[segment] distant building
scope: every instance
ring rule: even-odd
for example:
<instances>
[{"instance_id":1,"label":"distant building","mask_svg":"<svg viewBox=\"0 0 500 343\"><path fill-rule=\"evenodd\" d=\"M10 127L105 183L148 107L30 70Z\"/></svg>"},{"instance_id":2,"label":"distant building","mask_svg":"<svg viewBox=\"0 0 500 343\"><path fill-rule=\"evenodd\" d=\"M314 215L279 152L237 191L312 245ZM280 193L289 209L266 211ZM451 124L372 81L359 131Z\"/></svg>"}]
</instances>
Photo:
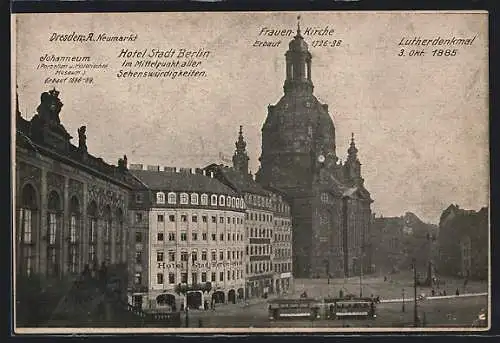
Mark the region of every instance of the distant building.
<instances>
[{"instance_id":1,"label":"distant building","mask_svg":"<svg viewBox=\"0 0 500 343\"><path fill-rule=\"evenodd\" d=\"M178 310L182 307L202 308L213 303L233 303L244 298L245 277L244 266L245 234L244 230L245 212L245 202L234 190L199 170L166 168L161 172L159 167L148 167L147 170L130 169L130 172L138 181L131 200L131 215L135 220L131 229L135 232L135 241L130 242L135 255L131 268L134 276L130 299L131 304L150 310L157 309L167 306Z\"/></svg>"},{"instance_id":2,"label":"distant building","mask_svg":"<svg viewBox=\"0 0 500 343\"><path fill-rule=\"evenodd\" d=\"M477 211L460 209L457 205L450 205L442 214L440 219L438 240L439 248L438 270L440 274L459 277L467 277L479 279L484 279L488 278L489 258L488 260L489 244L488 232L489 228L489 215L487 206Z\"/></svg>"},{"instance_id":3,"label":"distant building","mask_svg":"<svg viewBox=\"0 0 500 343\"><path fill-rule=\"evenodd\" d=\"M359 273L362 267L368 273L371 264L370 257L370 227L372 198L365 187L353 134L346 161L342 165L336 154L336 144L335 127L327 105L320 102L313 94L312 69L312 56L298 26L296 37L290 42L286 57L285 80L283 88L284 94L276 104L268 106L268 114L262 129L262 153L260 158L261 166L255 178L261 185L278 189L285 194L290 204L293 230L294 274L299 277L347 276Z\"/></svg>"},{"instance_id":4,"label":"distant building","mask_svg":"<svg viewBox=\"0 0 500 343\"><path fill-rule=\"evenodd\" d=\"M105 268L124 267L127 261L126 243L128 239L128 198L131 187L127 179L127 164L126 157L119 160L118 166L111 165L87 152L85 125L78 130L78 147L71 143L72 138L61 123L59 115L63 105L59 98L59 92L54 89L41 95L41 102L37 109L37 113L29 120L25 120L17 109L16 126L15 176L15 196L16 218L15 235L16 273L24 275L37 275L47 280L54 279L73 278L83 272L87 265L89 272L95 272L104 262Z\"/></svg>"},{"instance_id":5,"label":"distant building","mask_svg":"<svg viewBox=\"0 0 500 343\"><path fill-rule=\"evenodd\" d=\"M243 195L247 206L245 228L246 246L245 250L246 290L246 297L259 297L269 294L282 293L290 288L293 280L292 267L292 237L290 208L284 196L277 190L263 187L254 180L248 169L248 157L241 126L233 159L233 167L213 164L205 168L206 172L212 174L222 182Z\"/></svg>"},{"instance_id":6,"label":"distant building","mask_svg":"<svg viewBox=\"0 0 500 343\"><path fill-rule=\"evenodd\" d=\"M411 269L415 259L418 272L423 282L426 278L434 273L434 266L437 232L437 228L435 225L422 222L416 215L410 212L406 212L404 216L396 217L374 217L372 221L371 238L373 247L372 254L372 260L374 265L377 270L383 273L399 272Z\"/></svg>"}]
</instances>

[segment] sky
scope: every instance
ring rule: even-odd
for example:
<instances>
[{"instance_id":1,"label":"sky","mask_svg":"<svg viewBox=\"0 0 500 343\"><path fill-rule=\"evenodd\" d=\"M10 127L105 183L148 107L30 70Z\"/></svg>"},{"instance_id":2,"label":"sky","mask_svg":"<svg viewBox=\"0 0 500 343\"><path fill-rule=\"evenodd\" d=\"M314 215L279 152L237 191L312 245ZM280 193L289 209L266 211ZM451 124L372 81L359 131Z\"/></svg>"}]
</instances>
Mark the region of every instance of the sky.
<instances>
[{"instance_id":1,"label":"sky","mask_svg":"<svg viewBox=\"0 0 500 343\"><path fill-rule=\"evenodd\" d=\"M258 34L265 28L276 30L295 29L300 14L302 31L311 28L334 30L332 36L304 35L312 55L312 77L315 97L327 104L336 129L337 157L345 159L351 135L354 133L365 184L374 199L372 210L378 215L399 216L410 210L426 222L438 223L441 212L453 202L463 208L478 209L489 204L488 109L488 58L487 15L482 13L328 12L288 12L212 13L109 13L79 14L20 14L15 17L15 71L20 110L25 118L30 119L36 111L41 93L55 86L64 105L60 115L61 121L78 145L77 130L80 125L87 125L87 145L90 153L114 164L126 153L129 162L163 166L198 167L214 162L221 163L220 152L229 160L233 153L239 125L243 126L252 172L256 173L261 149L261 129L267 114L267 105L276 103L282 96L285 73L285 52L292 37L266 37ZM118 56L122 49L143 51L179 49L210 51L208 58L193 58L201 63L197 70L205 72L206 77L155 78L117 78L124 59ZM106 69L86 70L85 77L93 77L92 85L84 82L55 84L45 79L55 77L54 70L37 70L41 56L91 56L91 63L108 64ZM401 38L453 38L475 38L472 46L458 46L455 56L432 56L433 47L425 47L425 56L408 56L410 50L422 47L405 47L405 56L399 56ZM84 42L50 41L53 34L72 34L138 35L134 42ZM274 47L253 47L256 40L282 43ZM313 41L341 41L339 46L313 46ZM166 63L173 58L159 58Z\"/></svg>"}]
</instances>

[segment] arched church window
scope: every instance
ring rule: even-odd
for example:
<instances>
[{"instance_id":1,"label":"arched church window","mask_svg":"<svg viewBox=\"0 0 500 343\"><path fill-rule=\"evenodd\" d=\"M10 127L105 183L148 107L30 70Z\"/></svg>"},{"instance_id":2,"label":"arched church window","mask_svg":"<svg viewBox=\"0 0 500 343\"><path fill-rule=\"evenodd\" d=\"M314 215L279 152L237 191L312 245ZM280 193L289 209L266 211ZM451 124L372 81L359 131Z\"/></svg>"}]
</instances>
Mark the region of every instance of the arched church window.
<instances>
[{"instance_id":1,"label":"arched church window","mask_svg":"<svg viewBox=\"0 0 500 343\"><path fill-rule=\"evenodd\" d=\"M46 237L47 245L47 276L56 276L59 272L59 259L60 255L59 240L59 235L61 215L62 204L58 193L54 191L50 191L48 199L47 218L47 233Z\"/></svg>"},{"instance_id":2,"label":"arched church window","mask_svg":"<svg viewBox=\"0 0 500 343\"><path fill-rule=\"evenodd\" d=\"M21 206L19 214L19 229L20 235L19 239L20 247L20 267L22 272L29 276L32 272L34 265L34 249L35 239L37 232L37 222L38 204L35 190L32 185L28 184L23 187L22 191Z\"/></svg>"}]
</instances>

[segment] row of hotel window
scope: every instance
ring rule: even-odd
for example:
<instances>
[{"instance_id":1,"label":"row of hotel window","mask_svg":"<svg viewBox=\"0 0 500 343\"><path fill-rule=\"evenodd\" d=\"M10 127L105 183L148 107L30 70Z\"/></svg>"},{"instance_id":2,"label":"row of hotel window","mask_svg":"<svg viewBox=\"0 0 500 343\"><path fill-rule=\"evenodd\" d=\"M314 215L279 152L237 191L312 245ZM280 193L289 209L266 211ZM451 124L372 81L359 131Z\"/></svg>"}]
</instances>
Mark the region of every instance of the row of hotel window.
<instances>
[{"instance_id":1,"label":"row of hotel window","mask_svg":"<svg viewBox=\"0 0 500 343\"><path fill-rule=\"evenodd\" d=\"M236 280L243 278L243 274L241 270L233 270L231 271L227 271L227 281ZM198 277L198 273L192 273L190 282L195 284L200 282L204 283L208 281L206 272L202 272L200 280ZM211 282L224 282L224 278L225 274L224 272L219 272L219 280L216 279L217 273L212 271L211 276ZM168 284L176 284L176 273L168 273ZM165 283L164 277L164 273L157 273L157 278L156 283L160 285ZM181 273L181 283L188 283L188 273Z\"/></svg>"},{"instance_id":2,"label":"row of hotel window","mask_svg":"<svg viewBox=\"0 0 500 343\"><path fill-rule=\"evenodd\" d=\"M209 205L209 198L208 194L201 194L201 196L197 193L179 193L179 201L177 201L177 193L173 192L168 192L166 198L164 192L156 192L156 204L165 204L165 203L174 205L178 203L182 205L202 205L206 206ZM245 207L243 199L237 197L221 195L212 194L210 197L210 206L223 206L240 209L246 208ZM142 203L142 194L138 193L135 198L137 203Z\"/></svg>"},{"instance_id":3,"label":"row of hotel window","mask_svg":"<svg viewBox=\"0 0 500 343\"><path fill-rule=\"evenodd\" d=\"M276 211L283 213L288 213L289 211L289 206L281 202L275 202L270 199L270 198L258 195L250 194L246 194L245 196L245 200L247 204L262 207L266 207L271 208Z\"/></svg>"},{"instance_id":4,"label":"row of hotel window","mask_svg":"<svg viewBox=\"0 0 500 343\"><path fill-rule=\"evenodd\" d=\"M243 219L238 217L227 217L219 216L219 223L224 223L237 225L235 224L243 224ZM135 212L135 219L136 223L141 223L143 220L143 214L139 212ZM178 217L180 222L188 222L188 215L183 214ZM157 223L161 223L165 222L165 217L162 213L157 216ZM176 222L176 215L168 215L168 222ZM191 222L195 223L199 222L198 219L198 215L191 215ZM203 223L208 223L208 215L202 215L201 218ZM211 216L211 223L217 223L217 216Z\"/></svg>"},{"instance_id":5,"label":"row of hotel window","mask_svg":"<svg viewBox=\"0 0 500 343\"><path fill-rule=\"evenodd\" d=\"M291 235L289 234L275 234L274 239L275 242L290 242L291 240Z\"/></svg>"},{"instance_id":6,"label":"row of hotel window","mask_svg":"<svg viewBox=\"0 0 500 343\"><path fill-rule=\"evenodd\" d=\"M272 272L273 270L273 264L269 262L253 262L255 263L247 264L246 267L246 273L249 274L256 274L268 272ZM276 263L278 264L274 264L274 272L280 273L283 272L291 271L291 263Z\"/></svg>"},{"instance_id":7,"label":"row of hotel window","mask_svg":"<svg viewBox=\"0 0 500 343\"><path fill-rule=\"evenodd\" d=\"M256 274L268 272L273 272L273 264L266 262L263 262L246 265L246 270L247 274ZM241 270L230 270L226 272L227 274L227 281L243 278L243 274ZM286 272L291 271L291 263L284 263L280 264L275 264L275 272ZM203 282L201 283L207 282L207 272L201 272L201 280L198 279L198 273L193 272L191 282L194 283ZM217 273L215 272L211 272L211 282L223 282L225 273L222 270L219 274L219 280L216 279ZM176 284L176 273L170 272L168 275L168 284ZM164 273L157 273L157 284L164 284ZM182 271L181 276L181 283L187 283L188 279L188 273ZM139 281L136 276L136 282ZM139 275L140 278L140 273L136 273Z\"/></svg>"},{"instance_id":8,"label":"row of hotel window","mask_svg":"<svg viewBox=\"0 0 500 343\"><path fill-rule=\"evenodd\" d=\"M250 230L250 234L249 238L255 237L262 238L272 238L272 231L265 229L252 229ZM243 234L237 233L227 233L227 241L243 241L244 239ZM275 242L290 242L290 235L286 235L275 235ZM165 241L165 232L157 232L157 241L160 242ZM188 241L188 232L180 232L180 241ZM168 232L168 241L176 241L176 233L172 232ZM199 237L199 232L191 232L191 241L197 241ZM136 243L142 243L142 232L136 232ZM204 232L201 235L201 241L208 241L208 233ZM217 233L210 233L211 241L217 241ZM219 237L219 241L224 241L225 234L220 232Z\"/></svg>"},{"instance_id":9,"label":"row of hotel window","mask_svg":"<svg viewBox=\"0 0 500 343\"><path fill-rule=\"evenodd\" d=\"M227 240L231 241L243 241L244 239L243 234L237 233L227 233ZM165 236L163 232L157 232L157 242L161 242L165 241ZM176 234L172 232L168 232L168 241L176 241ZM180 241L184 241L187 242L187 238L188 236L186 232L180 232ZM191 232L191 241L197 241L199 236L197 232ZM208 241L208 233L201 233L201 241ZM217 235L213 232L211 235L211 241L217 241ZM225 237L224 233L219 233L219 241L224 241L224 237Z\"/></svg>"},{"instance_id":10,"label":"row of hotel window","mask_svg":"<svg viewBox=\"0 0 500 343\"><path fill-rule=\"evenodd\" d=\"M275 257L278 258L284 258L291 257L291 249L277 248L275 248Z\"/></svg>"},{"instance_id":11,"label":"row of hotel window","mask_svg":"<svg viewBox=\"0 0 500 343\"><path fill-rule=\"evenodd\" d=\"M234 250L232 251L227 251L227 260L237 260L243 257L243 250ZM176 262L176 251L168 251L168 262ZM156 257L157 262L165 262L165 255L163 251L157 251L157 259ZM189 256L188 252L181 252L180 257L181 261L187 262ZM194 262L198 260L198 251L191 251L191 260ZM139 250L136 253L136 263L142 263L142 254ZM208 251L201 251L201 261L207 261ZM217 258L217 251L213 250L215 251L211 251L211 260L215 261ZM224 260L224 251L220 250L219 253L219 260ZM140 256L141 256L140 261L141 262L137 262L137 256ZM137 253L141 253L139 255Z\"/></svg>"}]
</instances>

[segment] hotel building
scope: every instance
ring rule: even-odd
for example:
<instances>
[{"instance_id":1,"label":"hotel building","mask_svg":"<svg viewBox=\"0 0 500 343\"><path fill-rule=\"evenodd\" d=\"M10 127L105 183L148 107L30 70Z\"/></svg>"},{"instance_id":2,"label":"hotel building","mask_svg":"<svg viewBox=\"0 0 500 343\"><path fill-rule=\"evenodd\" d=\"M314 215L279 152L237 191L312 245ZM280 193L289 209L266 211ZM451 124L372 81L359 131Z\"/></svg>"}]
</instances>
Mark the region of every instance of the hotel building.
<instances>
[{"instance_id":1,"label":"hotel building","mask_svg":"<svg viewBox=\"0 0 500 343\"><path fill-rule=\"evenodd\" d=\"M130 301L133 305L148 309L167 307L177 310L187 306L191 308L204 308L215 303L234 303L244 298L245 205L243 198L231 188L201 170L181 169L165 167L162 171L156 166L143 170L141 165L133 165L130 171L137 181L130 210L131 216L137 219L132 226L134 240L131 245L135 250L135 260L130 264L134 278Z\"/></svg>"}]
</instances>

